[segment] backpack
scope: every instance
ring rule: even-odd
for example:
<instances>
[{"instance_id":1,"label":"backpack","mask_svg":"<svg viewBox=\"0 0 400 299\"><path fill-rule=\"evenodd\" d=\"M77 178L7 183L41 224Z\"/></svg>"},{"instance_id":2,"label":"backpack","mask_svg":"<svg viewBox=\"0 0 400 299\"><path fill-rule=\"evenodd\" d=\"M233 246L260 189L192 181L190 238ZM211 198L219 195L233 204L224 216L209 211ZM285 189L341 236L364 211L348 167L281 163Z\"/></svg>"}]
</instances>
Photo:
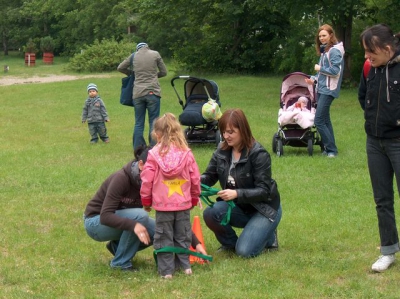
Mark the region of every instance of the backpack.
<instances>
[{"instance_id":1,"label":"backpack","mask_svg":"<svg viewBox=\"0 0 400 299\"><path fill-rule=\"evenodd\" d=\"M371 68L371 64L368 58L367 60L365 60L363 67L363 73L364 79L366 79L368 75Z\"/></svg>"}]
</instances>

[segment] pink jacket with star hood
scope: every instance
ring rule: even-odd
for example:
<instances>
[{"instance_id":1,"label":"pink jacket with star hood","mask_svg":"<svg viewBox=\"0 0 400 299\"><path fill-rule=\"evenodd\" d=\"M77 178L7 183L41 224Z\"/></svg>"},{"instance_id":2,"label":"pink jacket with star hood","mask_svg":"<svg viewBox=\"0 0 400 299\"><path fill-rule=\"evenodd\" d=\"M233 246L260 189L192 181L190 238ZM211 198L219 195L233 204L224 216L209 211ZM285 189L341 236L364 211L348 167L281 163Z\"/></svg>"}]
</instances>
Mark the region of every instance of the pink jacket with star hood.
<instances>
[{"instance_id":1,"label":"pink jacket with star hood","mask_svg":"<svg viewBox=\"0 0 400 299\"><path fill-rule=\"evenodd\" d=\"M190 209L197 205L201 191L200 186L200 175L198 166L190 149L185 150L181 150L171 146L167 154L162 157L159 153L160 146L157 145L149 151L148 157L141 174L142 185L140 193L143 206L151 206L158 211L180 211Z\"/></svg>"}]
</instances>

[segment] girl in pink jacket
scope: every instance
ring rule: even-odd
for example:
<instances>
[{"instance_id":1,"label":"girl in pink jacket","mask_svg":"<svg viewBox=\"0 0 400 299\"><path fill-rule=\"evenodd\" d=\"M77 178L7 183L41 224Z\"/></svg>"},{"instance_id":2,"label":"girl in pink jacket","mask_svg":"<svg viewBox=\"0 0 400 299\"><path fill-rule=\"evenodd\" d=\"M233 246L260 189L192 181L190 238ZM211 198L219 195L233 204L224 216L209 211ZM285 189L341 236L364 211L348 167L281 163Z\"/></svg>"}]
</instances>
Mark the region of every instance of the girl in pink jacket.
<instances>
[{"instance_id":1,"label":"girl in pink jacket","mask_svg":"<svg viewBox=\"0 0 400 299\"><path fill-rule=\"evenodd\" d=\"M144 209L149 212L152 207L155 211L156 225L153 245L156 250L168 246L189 249L192 237L191 233L190 210L198 204L200 193L200 173L192 152L188 146L181 127L174 115L169 112L154 121L152 136L158 142L149 152L148 158L141 174L142 185L140 193ZM175 270L175 257L173 253L158 253L158 272L164 278L171 278ZM188 275L192 274L188 254L176 254L177 263Z\"/></svg>"}]
</instances>

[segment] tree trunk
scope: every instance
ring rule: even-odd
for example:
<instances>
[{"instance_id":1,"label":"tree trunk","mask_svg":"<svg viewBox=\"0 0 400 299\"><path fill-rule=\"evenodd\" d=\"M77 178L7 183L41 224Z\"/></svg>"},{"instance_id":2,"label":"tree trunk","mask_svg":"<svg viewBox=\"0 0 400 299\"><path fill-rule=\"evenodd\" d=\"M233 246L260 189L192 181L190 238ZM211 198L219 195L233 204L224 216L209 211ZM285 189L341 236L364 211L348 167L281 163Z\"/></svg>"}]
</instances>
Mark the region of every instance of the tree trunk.
<instances>
[{"instance_id":1,"label":"tree trunk","mask_svg":"<svg viewBox=\"0 0 400 299\"><path fill-rule=\"evenodd\" d=\"M6 35L4 31L3 30L2 35L3 51L5 56L9 55L8 54L8 40Z\"/></svg>"},{"instance_id":2,"label":"tree trunk","mask_svg":"<svg viewBox=\"0 0 400 299\"><path fill-rule=\"evenodd\" d=\"M352 32L353 14L349 14L346 19L344 24L340 22L336 24L334 24L335 32L339 42L342 41L344 46L345 52L345 53L344 60L345 58L344 66L343 79L347 81L351 81L352 80L351 75L351 46Z\"/></svg>"}]
</instances>

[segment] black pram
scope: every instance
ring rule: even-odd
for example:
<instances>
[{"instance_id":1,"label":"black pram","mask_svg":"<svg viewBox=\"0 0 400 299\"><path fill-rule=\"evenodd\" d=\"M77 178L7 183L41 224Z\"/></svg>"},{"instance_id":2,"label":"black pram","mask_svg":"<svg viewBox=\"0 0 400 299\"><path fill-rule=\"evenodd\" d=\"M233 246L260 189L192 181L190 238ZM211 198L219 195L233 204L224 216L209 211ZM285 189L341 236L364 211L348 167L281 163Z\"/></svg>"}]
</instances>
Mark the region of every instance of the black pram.
<instances>
[{"instance_id":1,"label":"black pram","mask_svg":"<svg viewBox=\"0 0 400 299\"><path fill-rule=\"evenodd\" d=\"M185 129L185 136L188 143L215 143L217 146L221 140L221 136L218 127L218 120L208 121L203 117L202 112L203 105L211 99L215 100L218 105L221 106L219 95L219 89L217 84L215 81L187 76L178 76L171 79L171 84L174 89L180 104L184 110L179 116L179 120L182 125L189 127ZM184 88L185 104L181 99L175 87L174 82L177 79L185 79Z\"/></svg>"}]
</instances>

